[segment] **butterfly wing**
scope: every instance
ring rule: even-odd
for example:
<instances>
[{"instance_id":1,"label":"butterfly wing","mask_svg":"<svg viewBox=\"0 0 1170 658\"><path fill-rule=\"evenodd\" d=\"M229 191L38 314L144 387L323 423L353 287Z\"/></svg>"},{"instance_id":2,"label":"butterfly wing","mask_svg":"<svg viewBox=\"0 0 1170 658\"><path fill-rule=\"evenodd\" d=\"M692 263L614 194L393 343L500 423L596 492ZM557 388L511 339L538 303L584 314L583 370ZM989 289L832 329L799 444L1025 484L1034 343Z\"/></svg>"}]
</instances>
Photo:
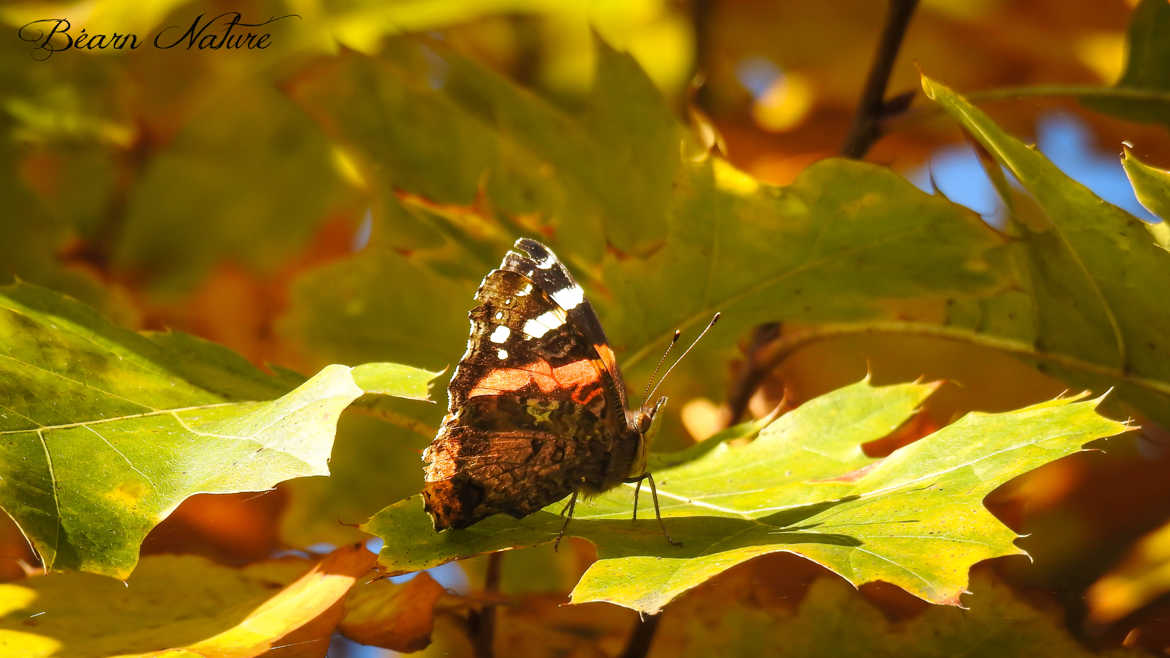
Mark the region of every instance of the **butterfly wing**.
<instances>
[{"instance_id":1,"label":"butterfly wing","mask_svg":"<svg viewBox=\"0 0 1170 658\"><path fill-rule=\"evenodd\" d=\"M626 399L622 376L614 354L596 313L567 268L553 252L541 243L523 238L516 241L514 249L505 256L501 269L518 272L532 279L540 289L544 290L560 308L564 310L569 323L582 334L601 360L612 381L617 384L615 392L620 408L625 409Z\"/></svg>"},{"instance_id":2,"label":"butterfly wing","mask_svg":"<svg viewBox=\"0 0 1170 658\"><path fill-rule=\"evenodd\" d=\"M468 347L449 384L449 409L440 431L424 453L426 468L424 501L437 529L465 527L493 513L525 516L581 488L597 488L612 479L606 475L621 468L634 444L625 439L628 432L621 385L595 345L608 346L595 315L581 294L562 292L578 286L554 255L536 242L518 241L518 252L509 252L500 269L494 270L485 278L476 294L477 305L470 311L471 331ZM535 258L520 245L525 242L541 247ZM579 300L566 309L567 300Z\"/></svg>"}]
</instances>

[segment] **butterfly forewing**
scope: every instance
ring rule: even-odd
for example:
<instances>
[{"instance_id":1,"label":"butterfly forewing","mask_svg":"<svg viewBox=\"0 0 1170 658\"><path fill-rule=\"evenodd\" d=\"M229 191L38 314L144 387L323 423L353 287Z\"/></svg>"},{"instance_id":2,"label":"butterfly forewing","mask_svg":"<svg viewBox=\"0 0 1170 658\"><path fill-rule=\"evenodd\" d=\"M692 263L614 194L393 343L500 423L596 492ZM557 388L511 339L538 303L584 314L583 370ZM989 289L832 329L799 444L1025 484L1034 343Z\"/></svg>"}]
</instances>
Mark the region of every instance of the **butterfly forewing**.
<instances>
[{"instance_id":1,"label":"butterfly forewing","mask_svg":"<svg viewBox=\"0 0 1170 658\"><path fill-rule=\"evenodd\" d=\"M517 251L508 252L500 268L517 272L531 278L537 286L546 292L559 307L564 310L570 325L584 336L598 354L616 387L615 393L618 397L622 408L626 405L625 393L619 368L614 354L595 311L565 265L544 245L529 239L519 239L514 246Z\"/></svg>"}]
</instances>

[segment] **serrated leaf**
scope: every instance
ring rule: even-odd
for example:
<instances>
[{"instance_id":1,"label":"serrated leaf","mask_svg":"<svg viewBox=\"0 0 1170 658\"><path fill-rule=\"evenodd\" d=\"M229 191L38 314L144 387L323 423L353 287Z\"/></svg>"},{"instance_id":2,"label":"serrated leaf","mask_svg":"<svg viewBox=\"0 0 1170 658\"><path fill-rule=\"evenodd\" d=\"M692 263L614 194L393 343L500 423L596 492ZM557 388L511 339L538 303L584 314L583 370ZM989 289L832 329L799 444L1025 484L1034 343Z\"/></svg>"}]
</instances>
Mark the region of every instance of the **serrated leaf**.
<instances>
[{"instance_id":1,"label":"serrated leaf","mask_svg":"<svg viewBox=\"0 0 1170 658\"><path fill-rule=\"evenodd\" d=\"M520 234L530 234L550 243L578 277L599 313L624 369L646 368L676 328L700 327L716 309L724 312L721 324L702 350L711 354L759 322L891 319L898 301L977 296L1011 285L998 266L1005 241L967 210L923 193L887 169L845 160L817 162L786 188L763 184L699 149L632 58L601 45L595 86L583 112L569 113L437 45L403 39L388 45L385 58L350 54L322 62L288 84L289 93L362 165L379 196L373 241L363 253L302 279L281 329L331 359L412 353L433 367L455 364L467 336L465 311L452 309L452 300L471 300L476 284ZM702 361L691 360L683 369L701 370ZM404 282L387 292L386 280Z\"/></svg>"},{"instance_id":2,"label":"serrated leaf","mask_svg":"<svg viewBox=\"0 0 1170 658\"><path fill-rule=\"evenodd\" d=\"M672 114L628 58L604 48L589 111L570 116L438 47L401 40L384 59L355 56L332 60L289 85L293 96L385 185L373 243L363 254L302 278L282 329L331 359L362 360L372 355L419 354L432 367L455 364L466 334L464 313L437 307L437 300L470 298L480 277L495 264L517 234L535 234L551 243L581 281L596 308L629 379L636 382L676 328L698 328L716 309L724 312L722 323L670 384L676 394L713 394L714 379L699 376L731 341L759 322L778 321L813 327L778 344L781 353L820 338L871 333L921 335L989 347L1028 360L1040 370L1101 391L1114 386L1120 399L1161 420L1170 420L1170 346L1161 335L1170 318L1156 288L1141 283L1170 276L1166 252L1148 239L1147 224L1101 201L978 113L983 138L1015 145L1012 157L1032 168L1024 186L1049 189L1039 214L1051 215L1021 240L1004 240L967 212L939 198L923 195L884 169L832 159L813 164L786 188L764 185L714 157L695 152L684 130L663 131ZM593 131L594 117L624 114L632 116L621 134ZM341 90L374 89L371 103L340 103ZM674 172L670 181L631 174L631 161L646 169ZM645 195L647 185L655 191L640 204L627 203L629 188ZM385 280L409 281L389 295L382 293ZM466 152L457 169L445 165L447 154ZM911 302L932 311L906 314L899 305ZM425 63L443 74L439 85L420 66ZM419 330L435 338L421 345L411 335Z\"/></svg>"},{"instance_id":3,"label":"serrated leaf","mask_svg":"<svg viewBox=\"0 0 1170 658\"><path fill-rule=\"evenodd\" d=\"M1170 250L1170 171L1159 169L1142 162L1124 147L1121 159L1122 165L1140 203L1147 209L1162 219L1162 222L1145 225L1155 242L1164 249Z\"/></svg>"},{"instance_id":4,"label":"serrated leaf","mask_svg":"<svg viewBox=\"0 0 1170 658\"><path fill-rule=\"evenodd\" d=\"M0 505L16 521L48 567L80 569L119 577L127 575L136 563L141 539L183 500L196 493L220 493L267 489L288 478L325 474L339 414L357 398L369 392L424 400L433 374L397 364L331 365L303 383L265 374L229 350L182 334L140 334L115 327L77 301L28 284L0 288Z\"/></svg>"},{"instance_id":5,"label":"serrated leaf","mask_svg":"<svg viewBox=\"0 0 1170 658\"><path fill-rule=\"evenodd\" d=\"M358 580L373 566L373 555L360 546L338 549L317 564L299 558L256 563L240 569L217 565L198 556L149 556L125 584L84 573L53 574L0 585L0 654L25 658L60 656L87 658L146 656L190 657L215 656L243 657L265 655L274 650L285 656L322 656L338 619L331 613Z\"/></svg>"},{"instance_id":6,"label":"serrated leaf","mask_svg":"<svg viewBox=\"0 0 1170 658\"><path fill-rule=\"evenodd\" d=\"M957 604L972 564L994 557L1023 553L1014 543L1015 533L995 519L980 503L988 493L1011 478L1078 450L1084 443L1124 431L1126 426L1095 413L1096 400L1058 399L1003 414L972 413L881 460L867 457L860 446L887 435L908 419L935 387L926 383L874 387L863 381L808 402L769 425L754 442L735 449L724 444L694 460L655 472L663 514L672 536L684 542L682 547L667 546L644 498L639 521L630 522L631 488L622 487L579 503L568 533L596 543L599 556L572 592L572 602L605 601L653 614L675 597L736 564L775 551L795 552L828 568L855 584L883 579L933 603ZM559 504L518 521L497 515L461 531L434 532L417 496L387 507L363 527L386 541L378 559L392 571L410 571L478 553L552 541L560 527Z\"/></svg>"},{"instance_id":7,"label":"serrated leaf","mask_svg":"<svg viewBox=\"0 0 1170 658\"><path fill-rule=\"evenodd\" d=\"M992 300L969 318L951 317L955 325L995 322L997 326L980 330L1003 340L1003 347L1024 357L1037 359L1042 367L1073 383L1101 390L1114 386L1118 396L1161 422L1170 421L1170 346L1164 331L1170 324L1170 307L1165 304L1163 291L1148 282L1170 280L1170 254L1153 240L1144 222L1098 198L1088 189L1065 175L1043 155L1004 132L984 113L944 85L923 76L924 91L958 121L1029 192L1031 205L1012 209L1020 235L1014 258L1021 273L1022 289Z\"/></svg>"}]
</instances>

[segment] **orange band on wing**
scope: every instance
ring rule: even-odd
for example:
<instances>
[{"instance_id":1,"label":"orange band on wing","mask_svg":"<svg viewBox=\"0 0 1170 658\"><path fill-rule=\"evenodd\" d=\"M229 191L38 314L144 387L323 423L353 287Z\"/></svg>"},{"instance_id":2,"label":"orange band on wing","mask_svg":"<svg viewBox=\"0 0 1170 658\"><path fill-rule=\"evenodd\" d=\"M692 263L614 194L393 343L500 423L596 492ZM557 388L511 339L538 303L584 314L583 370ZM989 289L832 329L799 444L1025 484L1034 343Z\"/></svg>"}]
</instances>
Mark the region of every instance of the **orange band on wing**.
<instances>
[{"instance_id":1,"label":"orange band on wing","mask_svg":"<svg viewBox=\"0 0 1170 658\"><path fill-rule=\"evenodd\" d=\"M592 360L584 359L554 368L544 360L514 368L499 368L491 371L481 379L468 393L469 397L498 395L502 393L520 390L534 383L542 393L550 393L560 390L593 387L597 392L601 389L592 386L600 381L600 375L597 363ZM596 394L591 392L584 400L590 400Z\"/></svg>"},{"instance_id":2,"label":"orange band on wing","mask_svg":"<svg viewBox=\"0 0 1170 658\"><path fill-rule=\"evenodd\" d=\"M592 360L584 359L557 367L552 374L558 388L577 388L597 382L600 378L597 366Z\"/></svg>"}]
</instances>

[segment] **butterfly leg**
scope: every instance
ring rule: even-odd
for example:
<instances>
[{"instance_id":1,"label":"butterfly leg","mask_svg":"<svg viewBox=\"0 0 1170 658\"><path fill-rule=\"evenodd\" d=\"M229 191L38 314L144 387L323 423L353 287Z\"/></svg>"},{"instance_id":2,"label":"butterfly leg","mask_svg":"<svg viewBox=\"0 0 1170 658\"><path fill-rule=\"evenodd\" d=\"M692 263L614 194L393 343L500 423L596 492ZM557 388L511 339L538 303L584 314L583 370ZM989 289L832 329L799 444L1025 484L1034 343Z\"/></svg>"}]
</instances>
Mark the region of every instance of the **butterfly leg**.
<instances>
[{"instance_id":1,"label":"butterfly leg","mask_svg":"<svg viewBox=\"0 0 1170 658\"><path fill-rule=\"evenodd\" d=\"M554 552L558 550L559 544L565 533L568 525L571 520L579 491L574 491L567 505L562 510L560 515L565 518L554 542Z\"/></svg>"},{"instance_id":2,"label":"butterfly leg","mask_svg":"<svg viewBox=\"0 0 1170 658\"><path fill-rule=\"evenodd\" d=\"M632 521L636 521L637 517L639 495L640 489L644 478L638 478L636 484L634 492L633 510L632 517Z\"/></svg>"},{"instance_id":3,"label":"butterfly leg","mask_svg":"<svg viewBox=\"0 0 1170 658\"><path fill-rule=\"evenodd\" d=\"M636 483L634 499L634 512L633 519L636 520L638 495L643 480L649 480L656 517L662 533L670 545L681 546L682 542L672 539L668 533L661 516L657 492L655 483L651 474L647 472L641 476L624 481L630 483Z\"/></svg>"}]
</instances>

